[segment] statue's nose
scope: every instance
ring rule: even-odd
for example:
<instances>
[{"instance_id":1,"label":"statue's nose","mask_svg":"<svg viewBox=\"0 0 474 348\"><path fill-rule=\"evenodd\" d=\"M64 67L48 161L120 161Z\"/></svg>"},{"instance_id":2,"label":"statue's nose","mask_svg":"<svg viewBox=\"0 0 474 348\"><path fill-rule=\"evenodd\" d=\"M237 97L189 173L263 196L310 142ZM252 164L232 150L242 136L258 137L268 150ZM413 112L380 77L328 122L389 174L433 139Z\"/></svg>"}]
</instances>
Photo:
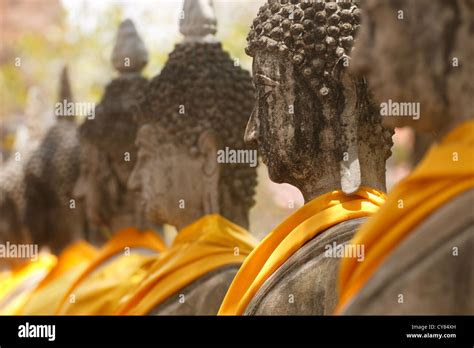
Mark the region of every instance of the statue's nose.
<instances>
[{"instance_id":1,"label":"statue's nose","mask_svg":"<svg viewBox=\"0 0 474 348\"><path fill-rule=\"evenodd\" d=\"M80 175L80 176L73 188L73 193L72 191L73 198L80 200L84 198L85 196L85 186L84 179L82 175Z\"/></svg>"},{"instance_id":2,"label":"statue's nose","mask_svg":"<svg viewBox=\"0 0 474 348\"><path fill-rule=\"evenodd\" d=\"M257 108L255 107L252 112L248 122L246 128L244 136L244 140L247 144L251 144L255 145L257 141L259 135L258 132L259 131L257 113Z\"/></svg>"}]
</instances>

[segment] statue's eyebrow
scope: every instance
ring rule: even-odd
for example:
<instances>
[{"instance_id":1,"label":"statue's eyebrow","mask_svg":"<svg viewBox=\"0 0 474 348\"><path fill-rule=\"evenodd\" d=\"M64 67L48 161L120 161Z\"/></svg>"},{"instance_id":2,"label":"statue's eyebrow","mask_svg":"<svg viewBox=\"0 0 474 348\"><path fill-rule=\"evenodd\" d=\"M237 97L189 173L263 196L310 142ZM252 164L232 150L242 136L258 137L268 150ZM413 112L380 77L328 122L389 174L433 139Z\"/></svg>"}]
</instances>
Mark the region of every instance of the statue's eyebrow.
<instances>
[{"instance_id":1,"label":"statue's eyebrow","mask_svg":"<svg viewBox=\"0 0 474 348\"><path fill-rule=\"evenodd\" d=\"M263 85L272 87L276 87L280 86L280 83L262 74L258 73L256 75L255 73L256 84L259 85Z\"/></svg>"}]
</instances>

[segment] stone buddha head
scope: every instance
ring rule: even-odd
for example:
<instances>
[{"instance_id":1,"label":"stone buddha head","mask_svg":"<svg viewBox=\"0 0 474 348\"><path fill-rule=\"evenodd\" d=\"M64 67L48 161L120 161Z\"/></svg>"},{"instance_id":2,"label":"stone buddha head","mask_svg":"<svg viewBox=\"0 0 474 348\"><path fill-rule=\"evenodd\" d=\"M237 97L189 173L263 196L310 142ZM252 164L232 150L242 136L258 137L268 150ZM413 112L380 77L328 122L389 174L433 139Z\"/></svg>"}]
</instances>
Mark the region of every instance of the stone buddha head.
<instances>
[{"instance_id":1,"label":"stone buddha head","mask_svg":"<svg viewBox=\"0 0 474 348\"><path fill-rule=\"evenodd\" d=\"M353 76L347 71L355 35L359 28L360 11L352 1L334 2L291 0L270 0L262 6L253 22L248 38L247 54L253 57L253 77L257 92L256 105L247 126L245 137L247 142L257 144L264 163L268 166L270 178L277 183L288 183L300 188L306 201L331 190L341 189L348 194L353 193L362 185L385 191L385 162L390 155L392 132L382 127L380 118L364 79Z\"/></svg>"},{"instance_id":2,"label":"stone buddha head","mask_svg":"<svg viewBox=\"0 0 474 348\"><path fill-rule=\"evenodd\" d=\"M145 97L145 92L148 81L139 74L147 61L147 52L131 21L126 19L119 27L116 46L113 51L112 60L114 66L120 75L108 84L101 102L96 106L94 118L88 118L81 126L79 132L81 146L80 165L80 175L75 187L74 193L77 198L84 200L88 218L93 226L106 228L114 232L122 228L134 226L143 227L140 210L135 194L127 189L127 182L137 158L137 149L134 143L138 127L136 122L136 118Z\"/></svg>"},{"instance_id":3,"label":"stone buddha head","mask_svg":"<svg viewBox=\"0 0 474 348\"><path fill-rule=\"evenodd\" d=\"M379 103L385 103L389 100L398 103L419 103L419 118L411 115L383 117L384 123L393 126L412 126L418 131L431 133L434 137L439 137L460 123L474 117L474 88L473 75L474 45L472 36L474 15L474 5L472 1L456 0L451 1L435 0L421 0L417 1L403 0L392 1L368 0L364 3L364 25L360 33L353 59L352 69L356 73L361 73L365 75L374 92L374 96Z\"/></svg>"},{"instance_id":4,"label":"stone buddha head","mask_svg":"<svg viewBox=\"0 0 474 348\"><path fill-rule=\"evenodd\" d=\"M24 206L21 210L21 218L31 237L32 242L41 246L49 246L54 252L58 252L75 240L85 238L86 222L83 206L79 203L71 202L73 188L79 174L79 143L77 133L77 127L73 117L62 117L65 115L56 113L57 120L47 132L38 147L29 155L24 167ZM73 101L67 70L66 66L61 73L58 103Z\"/></svg>"},{"instance_id":5,"label":"stone buddha head","mask_svg":"<svg viewBox=\"0 0 474 348\"><path fill-rule=\"evenodd\" d=\"M141 193L148 219L154 222L163 222L181 228L207 214L219 214L244 227L248 227L248 211L254 203L253 195L256 183L256 151L245 145L243 139L246 122L253 106L254 92L249 73L237 66L213 36L215 31L214 21L208 18L209 13L199 8L203 2L185 1L185 21L181 23L181 30L185 37L183 43L177 44L161 73L152 80L147 91L147 105L137 137L138 160L128 186ZM188 31L187 21L192 22L194 29L201 23L199 30Z\"/></svg>"}]
</instances>

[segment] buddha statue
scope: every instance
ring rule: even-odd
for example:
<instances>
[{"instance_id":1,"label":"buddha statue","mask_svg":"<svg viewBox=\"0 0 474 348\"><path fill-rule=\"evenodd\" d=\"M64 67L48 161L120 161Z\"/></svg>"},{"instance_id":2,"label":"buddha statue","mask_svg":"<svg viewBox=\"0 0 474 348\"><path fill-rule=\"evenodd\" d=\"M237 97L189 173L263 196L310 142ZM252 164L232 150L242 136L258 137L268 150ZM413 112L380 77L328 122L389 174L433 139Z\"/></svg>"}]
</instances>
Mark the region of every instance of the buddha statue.
<instances>
[{"instance_id":1,"label":"buddha statue","mask_svg":"<svg viewBox=\"0 0 474 348\"><path fill-rule=\"evenodd\" d=\"M111 234L129 226L141 226L139 206L134 193L126 189L126 184L136 160L136 147L134 143L137 130L137 125L134 119L140 110L139 106L144 95L148 80L139 73L147 63L148 56L142 41L136 32L133 22L126 20L120 26L112 56L112 62L115 69L119 72L119 76L111 81L106 88L101 102L96 106L94 117L86 120L80 128L79 134L81 143L81 172L73 194L79 199L83 199L86 207L87 216L92 225L106 230Z\"/></svg>"},{"instance_id":2,"label":"buddha statue","mask_svg":"<svg viewBox=\"0 0 474 348\"><path fill-rule=\"evenodd\" d=\"M24 179L26 166L32 153L36 150L43 136L38 130L40 127L34 127L39 124L44 124L43 117L37 117L44 113L40 100L42 100L38 86L33 86L28 89L24 114L26 119L26 124L22 124L18 125L14 132L12 143L11 155L4 161L0 167L0 212L0 244L5 244L9 242L13 244L24 244L31 243L31 237L27 227L24 221L24 216L26 204L25 199L25 184ZM13 257L15 258L2 258L0 261L0 270L8 269L24 261L23 258Z\"/></svg>"},{"instance_id":3,"label":"buddha statue","mask_svg":"<svg viewBox=\"0 0 474 348\"><path fill-rule=\"evenodd\" d=\"M56 114L56 121L46 134L39 145L29 157L24 170L24 186L25 203L23 220L31 236L32 241L41 246L48 246L54 254L72 242L86 237L87 228L84 207L78 202L71 201L73 188L79 174L79 142L77 134L77 126L73 117L66 117L60 114ZM58 102L73 102L67 67L64 67L61 73Z\"/></svg>"},{"instance_id":4,"label":"buddha statue","mask_svg":"<svg viewBox=\"0 0 474 348\"><path fill-rule=\"evenodd\" d=\"M31 238L27 232L27 230L22 222L18 205L13 196L13 193L8 189L12 188L1 185L0 190L0 210L2 213L0 219L0 244L6 246L9 244L13 245L26 244L31 243ZM3 255L0 259L0 273L9 271L9 270L17 265L29 260L28 258L18 257L19 256L10 257L7 255ZM3 179L4 175L11 174L21 174L23 173L16 170L15 166L9 166L0 172L0 180L2 180L2 184L11 183Z\"/></svg>"},{"instance_id":5,"label":"buddha statue","mask_svg":"<svg viewBox=\"0 0 474 348\"><path fill-rule=\"evenodd\" d=\"M80 174L74 189L74 196L85 205L88 220L92 226L97 228L110 238L102 246L94 260L74 279L62 297L57 309L57 314L68 314L107 315L115 313L121 298L141 282L154 256L163 251L165 247L158 231L145 223L141 213L141 207L134 192L127 189L127 182L137 158L137 149L134 143L137 130L136 116L141 112L140 108L147 86L147 79L139 74L148 61L147 51L131 20L125 20L119 25L116 43L112 53L112 62L119 75L108 84L100 103L96 106L93 117L89 117L80 127L79 134L81 148L80 161Z\"/></svg>"},{"instance_id":6,"label":"buddha statue","mask_svg":"<svg viewBox=\"0 0 474 348\"><path fill-rule=\"evenodd\" d=\"M0 244L5 245L8 243L15 244L25 244L31 242L31 238L26 227L23 222L22 213L24 206L23 163L19 161L9 158L0 170L0 209L1 213L0 218ZM2 257L0 260L0 272L9 269L16 264L23 262L23 259L15 257Z\"/></svg>"},{"instance_id":7,"label":"buddha statue","mask_svg":"<svg viewBox=\"0 0 474 348\"><path fill-rule=\"evenodd\" d=\"M76 243L86 244L80 241L86 237L85 215L81 205L70 205L73 187L79 173L79 144L77 136L77 127L72 119L56 113L57 119L36 148L21 153L17 161L11 157L9 164L3 173L5 179L0 179L2 194L0 201L2 212L2 230L9 228L9 234L2 236L6 241L3 246L7 251L16 250L18 255L9 259L11 268L7 274L7 278L2 280L3 286L0 292L0 311L1 315L12 314L21 314L24 306L38 287L44 283L56 266L64 272L79 260L68 258L68 262L59 264L57 254L62 253L64 249L75 249ZM72 95L66 66L61 73L59 93L59 101L72 102Z\"/></svg>"},{"instance_id":8,"label":"buddha statue","mask_svg":"<svg viewBox=\"0 0 474 348\"><path fill-rule=\"evenodd\" d=\"M341 266L340 282L341 296L337 313L349 314L472 315L474 311L474 274L472 264L474 249L474 214L472 209L474 201L474 106L472 97L474 92L473 65L474 57L472 31L474 12L472 2L459 0L381 1L371 0L364 3L364 27L357 42L352 67L354 74L363 73L374 88L374 97L381 106L388 102L414 104L419 108L420 114L390 115L382 117L385 124L398 127L409 126L430 142L430 146L412 173L392 189L383 208L356 234L354 241L366 244L366 256L363 262L356 264L351 260L344 260Z\"/></svg>"},{"instance_id":9,"label":"buddha statue","mask_svg":"<svg viewBox=\"0 0 474 348\"><path fill-rule=\"evenodd\" d=\"M270 0L261 7L249 33L247 52L253 59L253 78L257 92L256 104L247 126L245 139L248 143L257 144L263 161L267 165L270 179L277 183L288 183L298 187L304 198L305 204L264 238L244 263L230 287L219 313L225 315L319 315L332 313L337 301L336 279L341 252L347 252L345 246L360 225L377 210L384 200L385 182L385 163L391 153L392 131L383 127L365 80L348 72L351 52L360 21L360 11L355 3L348 1L334 2L286 0ZM352 255L358 259L364 256Z\"/></svg>"},{"instance_id":10,"label":"buddha statue","mask_svg":"<svg viewBox=\"0 0 474 348\"><path fill-rule=\"evenodd\" d=\"M162 222L177 227L178 233L170 248L159 257L141 286L131 297L121 310L121 314L215 315L226 291L238 269L255 244L247 230L249 223L248 213L254 202L253 198L256 184L256 163L248 160L253 156L256 162L256 151L244 144L243 137L247 118L252 109L254 92L249 73L236 65L215 37L216 23L211 1L185 0L184 5L184 18L179 24L184 41L176 45L160 74L151 80L147 93L147 101L137 136L138 158L128 186L140 192L148 219L152 222ZM230 156L221 156L225 152Z\"/></svg>"}]
</instances>

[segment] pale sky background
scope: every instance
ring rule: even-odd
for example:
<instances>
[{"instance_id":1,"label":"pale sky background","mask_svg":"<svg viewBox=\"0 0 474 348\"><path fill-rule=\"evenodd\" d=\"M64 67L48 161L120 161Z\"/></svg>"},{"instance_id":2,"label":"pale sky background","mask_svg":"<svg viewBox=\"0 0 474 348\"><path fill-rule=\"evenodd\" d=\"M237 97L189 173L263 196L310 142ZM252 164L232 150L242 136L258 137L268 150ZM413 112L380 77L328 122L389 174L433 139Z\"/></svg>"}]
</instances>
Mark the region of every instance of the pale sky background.
<instances>
[{"instance_id":1,"label":"pale sky background","mask_svg":"<svg viewBox=\"0 0 474 348\"><path fill-rule=\"evenodd\" d=\"M181 38L178 25L180 12L182 12L183 0L61 0L68 13L67 21L74 27L78 26L86 33L94 33L107 9L113 6L120 6L123 12L123 17L132 19L144 41L146 46L150 51L155 50L171 52L174 46ZM265 0L214 0L214 6L218 23L217 37L223 41L224 48L229 43L225 40L232 34L236 26L250 28L250 25L260 6L265 3ZM241 65L246 68L250 68L250 59L245 57ZM110 39L110 47L104 47L105 50L112 50L113 38ZM240 38L245 41L245 37Z\"/></svg>"}]
</instances>

